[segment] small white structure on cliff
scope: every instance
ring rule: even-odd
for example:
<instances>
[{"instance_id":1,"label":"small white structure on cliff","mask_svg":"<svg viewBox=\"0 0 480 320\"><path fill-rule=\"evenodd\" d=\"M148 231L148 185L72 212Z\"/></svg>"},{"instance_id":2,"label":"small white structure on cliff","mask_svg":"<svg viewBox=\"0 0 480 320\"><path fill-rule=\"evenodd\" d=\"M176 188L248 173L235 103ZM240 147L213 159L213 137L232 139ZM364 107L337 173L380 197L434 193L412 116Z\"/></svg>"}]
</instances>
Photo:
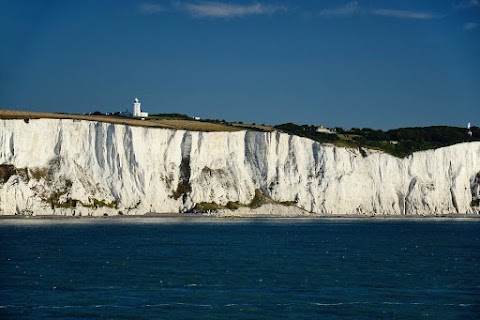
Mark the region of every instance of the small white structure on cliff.
<instances>
[{"instance_id":1,"label":"small white structure on cliff","mask_svg":"<svg viewBox=\"0 0 480 320\"><path fill-rule=\"evenodd\" d=\"M316 127L316 132L321 133L332 134L336 133L336 130L335 129L331 129L327 128L322 125Z\"/></svg>"},{"instance_id":2,"label":"small white structure on cliff","mask_svg":"<svg viewBox=\"0 0 480 320\"><path fill-rule=\"evenodd\" d=\"M138 99L139 98L135 98L133 104L133 116L136 117L148 117L148 113L146 112L142 112L141 109L141 104Z\"/></svg>"}]
</instances>

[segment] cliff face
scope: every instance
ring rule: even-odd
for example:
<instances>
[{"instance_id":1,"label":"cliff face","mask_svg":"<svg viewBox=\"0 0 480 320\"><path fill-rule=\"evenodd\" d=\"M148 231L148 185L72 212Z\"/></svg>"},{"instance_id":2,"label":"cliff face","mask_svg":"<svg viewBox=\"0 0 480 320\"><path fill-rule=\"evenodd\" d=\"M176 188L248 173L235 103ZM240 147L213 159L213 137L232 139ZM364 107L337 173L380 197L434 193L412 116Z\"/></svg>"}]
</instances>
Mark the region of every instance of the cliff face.
<instances>
[{"instance_id":1,"label":"cliff face","mask_svg":"<svg viewBox=\"0 0 480 320\"><path fill-rule=\"evenodd\" d=\"M371 214L400 215L462 213L480 213L480 143L468 143L417 153L403 160L377 151L350 149L322 145L307 139L276 132L270 133L244 131L231 133L178 131L163 129L152 129L86 121L40 119L36 120L0 120L0 214L57 214L62 215L143 214L149 212L179 212L191 210L197 204L209 204L226 205L230 202L253 206L261 198L268 200L264 210L274 210L284 203L282 211L299 212L298 208L314 214ZM255 211L262 212L261 207Z\"/></svg>"}]
</instances>

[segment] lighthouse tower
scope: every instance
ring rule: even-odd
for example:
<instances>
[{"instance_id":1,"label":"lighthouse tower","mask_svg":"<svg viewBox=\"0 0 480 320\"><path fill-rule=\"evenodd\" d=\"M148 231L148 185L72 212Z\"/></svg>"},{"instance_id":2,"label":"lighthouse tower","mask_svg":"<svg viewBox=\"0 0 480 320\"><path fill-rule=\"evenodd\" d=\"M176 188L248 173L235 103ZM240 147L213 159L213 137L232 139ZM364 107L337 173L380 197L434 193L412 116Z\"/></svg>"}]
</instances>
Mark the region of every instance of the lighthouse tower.
<instances>
[{"instance_id":1,"label":"lighthouse tower","mask_svg":"<svg viewBox=\"0 0 480 320\"><path fill-rule=\"evenodd\" d=\"M133 104L133 116L136 117L140 117L141 111L141 104L138 99L139 98L135 98Z\"/></svg>"},{"instance_id":2,"label":"lighthouse tower","mask_svg":"<svg viewBox=\"0 0 480 320\"><path fill-rule=\"evenodd\" d=\"M141 112L141 104L138 99L139 98L135 98L133 104L133 116L136 117L148 117L148 113L146 112Z\"/></svg>"}]
</instances>

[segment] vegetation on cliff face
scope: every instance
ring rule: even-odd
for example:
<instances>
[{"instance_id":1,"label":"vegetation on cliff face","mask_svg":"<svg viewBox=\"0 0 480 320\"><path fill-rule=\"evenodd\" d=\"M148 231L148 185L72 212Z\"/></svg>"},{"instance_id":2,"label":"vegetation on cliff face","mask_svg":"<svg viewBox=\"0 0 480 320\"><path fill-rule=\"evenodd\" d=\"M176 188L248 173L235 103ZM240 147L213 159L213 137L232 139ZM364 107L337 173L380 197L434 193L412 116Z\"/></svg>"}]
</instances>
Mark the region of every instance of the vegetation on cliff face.
<instances>
[{"instance_id":1,"label":"vegetation on cliff face","mask_svg":"<svg viewBox=\"0 0 480 320\"><path fill-rule=\"evenodd\" d=\"M59 208L75 208L79 205L83 207L96 209L105 207L110 208L117 208L118 204L116 201L99 200L95 198L89 197L89 201L85 203L79 200L70 198L70 193L73 182L62 176L56 177L55 173L60 170L60 157L50 160L46 167L22 168L17 168L11 164L0 164L0 185L5 183L13 176L17 176L27 183L31 180L37 181L30 187L42 200L50 205L52 209Z\"/></svg>"},{"instance_id":2,"label":"vegetation on cliff face","mask_svg":"<svg viewBox=\"0 0 480 320\"><path fill-rule=\"evenodd\" d=\"M253 197L249 204L241 204L238 202L230 201L225 205L221 205L214 202L204 202L196 203L194 209L193 207L192 212L197 213L216 212L222 209L228 209L234 211L240 208L245 207L252 209L256 209L266 204L278 204L286 206L296 206L296 203L292 201L280 202L276 201L264 194L258 189L256 189Z\"/></svg>"},{"instance_id":3,"label":"vegetation on cliff face","mask_svg":"<svg viewBox=\"0 0 480 320\"><path fill-rule=\"evenodd\" d=\"M16 167L10 164L1 164L0 167L0 184L2 184L8 181L8 180L11 176L16 174Z\"/></svg>"},{"instance_id":4,"label":"vegetation on cliff face","mask_svg":"<svg viewBox=\"0 0 480 320\"><path fill-rule=\"evenodd\" d=\"M478 172L472 180L471 183L471 192L472 196L471 207L473 207L480 206L480 172Z\"/></svg>"}]
</instances>

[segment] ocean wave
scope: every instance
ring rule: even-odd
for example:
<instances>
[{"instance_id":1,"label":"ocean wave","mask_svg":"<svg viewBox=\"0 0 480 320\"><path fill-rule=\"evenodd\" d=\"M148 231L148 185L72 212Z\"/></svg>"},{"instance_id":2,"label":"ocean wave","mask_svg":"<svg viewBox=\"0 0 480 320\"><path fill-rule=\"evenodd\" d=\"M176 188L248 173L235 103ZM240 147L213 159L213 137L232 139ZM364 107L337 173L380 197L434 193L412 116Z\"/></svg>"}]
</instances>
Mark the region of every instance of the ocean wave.
<instances>
[{"instance_id":1,"label":"ocean wave","mask_svg":"<svg viewBox=\"0 0 480 320\"><path fill-rule=\"evenodd\" d=\"M415 302L407 302L385 301L377 302L373 301L354 301L350 302L338 302L326 303L314 302L310 303L313 305L322 306L334 306L349 305L364 304L368 304L372 305L372 304L395 305L441 305L445 306L466 307L475 306L478 304L464 303L458 303L452 304L454 303L442 304L433 303Z\"/></svg>"},{"instance_id":2,"label":"ocean wave","mask_svg":"<svg viewBox=\"0 0 480 320\"><path fill-rule=\"evenodd\" d=\"M196 287L201 286L201 285L194 283L190 284L187 284L183 286L185 287Z\"/></svg>"},{"instance_id":3,"label":"ocean wave","mask_svg":"<svg viewBox=\"0 0 480 320\"><path fill-rule=\"evenodd\" d=\"M360 302L357 301L353 302L347 302L329 303L320 303L314 302L310 304L321 306L336 306L345 305L362 304L370 304L370 302Z\"/></svg>"},{"instance_id":4,"label":"ocean wave","mask_svg":"<svg viewBox=\"0 0 480 320\"><path fill-rule=\"evenodd\" d=\"M225 307L245 307L254 306L254 304L244 303L231 303L223 305Z\"/></svg>"},{"instance_id":5,"label":"ocean wave","mask_svg":"<svg viewBox=\"0 0 480 320\"><path fill-rule=\"evenodd\" d=\"M212 308L213 306L209 304L205 304L185 303L179 302L177 303L168 303L150 304L146 304L139 306L142 308L150 308L165 307L180 306L195 307Z\"/></svg>"},{"instance_id":6,"label":"ocean wave","mask_svg":"<svg viewBox=\"0 0 480 320\"><path fill-rule=\"evenodd\" d=\"M113 304L106 305L101 304L97 305L32 305L34 306L28 305L22 305L10 306L8 307L17 308L22 308L43 309L72 309L76 308L78 309L82 308L86 309L91 308L97 309L98 308L137 308L137 306L130 305L117 305Z\"/></svg>"}]
</instances>

